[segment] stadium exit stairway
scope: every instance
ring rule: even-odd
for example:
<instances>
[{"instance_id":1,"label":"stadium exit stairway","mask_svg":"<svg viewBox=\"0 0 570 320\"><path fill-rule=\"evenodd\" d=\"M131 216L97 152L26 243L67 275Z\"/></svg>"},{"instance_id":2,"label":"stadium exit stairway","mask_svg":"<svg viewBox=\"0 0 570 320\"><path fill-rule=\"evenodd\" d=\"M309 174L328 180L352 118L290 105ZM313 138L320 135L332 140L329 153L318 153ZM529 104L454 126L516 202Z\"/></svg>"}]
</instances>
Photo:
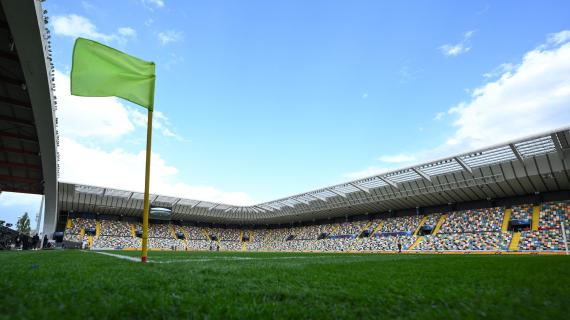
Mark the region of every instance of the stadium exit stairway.
<instances>
[{"instance_id":1,"label":"stadium exit stairway","mask_svg":"<svg viewBox=\"0 0 570 320\"><path fill-rule=\"evenodd\" d=\"M445 214L442 214L437 223L432 233L433 235L437 234L442 225L445 220L446 216Z\"/></svg>"},{"instance_id":2,"label":"stadium exit stairway","mask_svg":"<svg viewBox=\"0 0 570 320\"><path fill-rule=\"evenodd\" d=\"M516 251L518 248L521 236L521 232L514 232L513 236L508 248L509 251Z\"/></svg>"},{"instance_id":3,"label":"stadium exit stairway","mask_svg":"<svg viewBox=\"0 0 570 320\"><path fill-rule=\"evenodd\" d=\"M423 217L418 226L413 235L416 236L417 236L417 235L421 229L421 228L425 222L428 218L427 214L426 216Z\"/></svg>"},{"instance_id":4,"label":"stadium exit stairway","mask_svg":"<svg viewBox=\"0 0 570 320\"><path fill-rule=\"evenodd\" d=\"M172 237L173 237L174 240L177 240L178 239L174 228L173 226L169 224L168 227Z\"/></svg>"},{"instance_id":5,"label":"stadium exit stairway","mask_svg":"<svg viewBox=\"0 0 570 320\"><path fill-rule=\"evenodd\" d=\"M418 236L420 237L417 237L415 241L408 249L409 250L414 250L417 245L423 240L423 236Z\"/></svg>"},{"instance_id":6,"label":"stadium exit stairway","mask_svg":"<svg viewBox=\"0 0 570 320\"><path fill-rule=\"evenodd\" d=\"M188 242L189 236L189 235L186 229L185 228L181 228L181 230L184 235L184 239L183 244L185 245L186 249L186 250L190 250L190 246Z\"/></svg>"},{"instance_id":7,"label":"stadium exit stairway","mask_svg":"<svg viewBox=\"0 0 570 320\"><path fill-rule=\"evenodd\" d=\"M360 230L358 239L362 240L362 233L367 230L368 230L368 229L372 223L372 220L369 220L364 227Z\"/></svg>"},{"instance_id":8,"label":"stadium exit stairway","mask_svg":"<svg viewBox=\"0 0 570 320\"><path fill-rule=\"evenodd\" d=\"M536 205L534 207L533 205L532 223L532 230L534 231L538 230L539 222L540 210L540 206Z\"/></svg>"},{"instance_id":9,"label":"stadium exit stairway","mask_svg":"<svg viewBox=\"0 0 570 320\"><path fill-rule=\"evenodd\" d=\"M96 237L99 237L101 228L101 223L98 219L96 222Z\"/></svg>"},{"instance_id":10,"label":"stadium exit stairway","mask_svg":"<svg viewBox=\"0 0 570 320\"><path fill-rule=\"evenodd\" d=\"M502 224L502 232L506 232L508 231L508 227L510 219L512 213L512 209L511 208L507 208L505 211L505 212Z\"/></svg>"}]
</instances>

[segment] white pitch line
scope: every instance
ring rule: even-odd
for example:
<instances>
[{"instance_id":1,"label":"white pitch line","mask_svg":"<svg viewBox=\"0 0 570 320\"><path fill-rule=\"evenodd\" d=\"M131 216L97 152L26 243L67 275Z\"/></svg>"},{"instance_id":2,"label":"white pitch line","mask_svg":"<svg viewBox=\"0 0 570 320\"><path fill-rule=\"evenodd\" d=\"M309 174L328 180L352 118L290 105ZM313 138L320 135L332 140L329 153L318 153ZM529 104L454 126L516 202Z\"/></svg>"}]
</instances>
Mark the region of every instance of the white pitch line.
<instances>
[{"instance_id":1,"label":"white pitch line","mask_svg":"<svg viewBox=\"0 0 570 320\"><path fill-rule=\"evenodd\" d=\"M236 256L230 257L223 257L201 258L179 259L171 260L157 261L149 260L148 263L156 263L163 264L168 263L191 262L219 261L223 261L227 260L232 261L239 261L262 260L270 260L293 259L309 259L332 258L340 258L337 256L293 256L271 257L240 257ZM140 262L140 258L127 256L124 255L98 251L92 251L92 252L125 260L133 262ZM342 258L361 258L366 256L354 255L349 256L345 256Z\"/></svg>"},{"instance_id":2,"label":"white pitch line","mask_svg":"<svg viewBox=\"0 0 570 320\"><path fill-rule=\"evenodd\" d=\"M169 263L192 262L219 261L254 261L271 260L294 259L309 259L332 258L340 258L337 256L288 256L284 257L258 257L260 258L254 257L227 257L205 258L200 258L180 259L170 260L156 261L152 261L155 263ZM344 258L361 258L364 256L345 256Z\"/></svg>"},{"instance_id":3,"label":"white pitch line","mask_svg":"<svg viewBox=\"0 0 570 320\"><path fill-rule=\"evenodd\" d=\"M92 251L95 253L113 257L126 260L133 262L140 262L140 258L127 256L123 255L110 253L97 251Z\"/></svg>"}]
</instances>

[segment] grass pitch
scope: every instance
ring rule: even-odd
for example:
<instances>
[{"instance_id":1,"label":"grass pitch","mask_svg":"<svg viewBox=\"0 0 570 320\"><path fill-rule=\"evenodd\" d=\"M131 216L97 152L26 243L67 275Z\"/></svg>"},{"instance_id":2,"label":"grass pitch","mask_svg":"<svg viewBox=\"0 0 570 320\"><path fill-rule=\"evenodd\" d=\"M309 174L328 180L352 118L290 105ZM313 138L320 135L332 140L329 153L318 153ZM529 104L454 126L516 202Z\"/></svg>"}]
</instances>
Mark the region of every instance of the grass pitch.
<instances>
[{"instance_id":1,"label":"grass pitch","mask_svg":"<svg viewBox=\"0 0 570 320\"><path fill-rule=\"evenodd\" d=\"M427 318L492 318L565 319L570 313L570 256L490 255L407 255L383 254L265 253L164 252L149 252L150 263L145 265L92 252L70 251L0 252L0 319L45 318L101 319L179 318L239 319L258 318ZM118 254L137 257L139 252L112 252Z\"/></svg>"}]
</instances>

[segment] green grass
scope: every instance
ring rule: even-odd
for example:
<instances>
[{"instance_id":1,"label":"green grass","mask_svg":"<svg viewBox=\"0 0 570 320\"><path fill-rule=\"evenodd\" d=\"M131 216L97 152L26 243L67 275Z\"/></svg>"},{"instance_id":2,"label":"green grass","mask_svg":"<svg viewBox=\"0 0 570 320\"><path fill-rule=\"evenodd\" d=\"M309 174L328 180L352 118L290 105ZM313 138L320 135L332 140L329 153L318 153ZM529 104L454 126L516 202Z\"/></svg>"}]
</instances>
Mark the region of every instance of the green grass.
<instances>
[{"instance_id":1,"label":"green grass","mask_svg":"<svg viewBox=\"0 0 570 320\"><path fill-rule=\"evenodd\" d=\"M0 319L28 319L151 318L200 318L219 319L278 318L282 319L301 318L492 318L564 319L570 314L570 258L565 256L465 255L438 255L270 253L150 252L150 259L155 262L144 265L91 252L69 251L38 252L0 252ZM138 252L122 252L121 254L137 256Z\"/></svg>"}]
</instances>

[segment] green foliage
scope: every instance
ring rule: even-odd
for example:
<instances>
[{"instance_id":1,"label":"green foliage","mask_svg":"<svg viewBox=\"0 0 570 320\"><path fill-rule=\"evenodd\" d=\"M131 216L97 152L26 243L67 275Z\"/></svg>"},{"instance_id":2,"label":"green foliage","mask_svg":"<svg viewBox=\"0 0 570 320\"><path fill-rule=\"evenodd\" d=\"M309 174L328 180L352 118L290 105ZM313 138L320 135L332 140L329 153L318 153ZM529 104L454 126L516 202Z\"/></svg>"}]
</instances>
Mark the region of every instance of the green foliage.
<instances>
[{"instance_id":1,"label":"green foliage","mask_svg":"<svg viewBox=\"0 0 570 320\"><path fill-rule=\"evenodd\" d=\"M18 219L16 226L17 230L17 231L23 234L28 235L30 234L30 222L27 211Z\"/></svg>"},{"instance_id":2,"label":"green foliage","mask_svg":"<svg viewBox=\"0 0 570 320\"><path fill-rule=\"evenodd\" d=\"M269 319L393 318L404 319L420 318L431 319L485 318L504 319L565 319L570 312L570 256L494 255L468 255L280 253L150 252L147 265L94 253L69 250L65 251L19 252L0 252L0 319L42 319L46 318L69 319L181 319ZM139 252L120 252L135 257Z\"/></svg>"}]
</instances>

